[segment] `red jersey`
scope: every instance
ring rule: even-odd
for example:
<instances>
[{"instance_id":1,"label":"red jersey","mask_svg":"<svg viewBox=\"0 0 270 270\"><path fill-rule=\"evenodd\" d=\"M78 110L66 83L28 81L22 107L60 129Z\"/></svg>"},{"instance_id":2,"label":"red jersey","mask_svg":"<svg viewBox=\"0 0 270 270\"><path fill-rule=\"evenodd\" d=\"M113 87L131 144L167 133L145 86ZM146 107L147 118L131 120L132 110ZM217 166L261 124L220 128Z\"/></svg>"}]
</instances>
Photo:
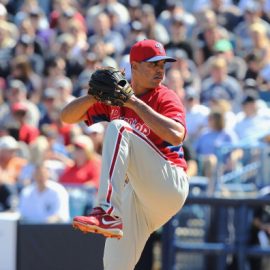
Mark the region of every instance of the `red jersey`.
<instances>
[{"instance_id":1,"label":"red jersey","mask_svg":"<svg viewBox=\"0 0 270 270\"><path fill-rule=\"evenodd\" d=\"M184 156L182 145L174 146L165 141L155 134L134 111L126 107L110 106L97 102L87 111L88 120L86 122L87 126L102 121L111 121L117 119L121 119L126 121L134 128L145 135L166 157L170 161L186 170L187 166ZM144 102L157 112L182 124L186 131L185 112L184 106L175 92L162 85L155 89L154 89L139 97Z\"/></svg>"},{"instance_id":2,"label":"red jersey","mask_svg":"<svg viewBox=\"0 0 270 270\"><path fill-rule=\"evenodd\" d=\"M39 131L36 127L26 124L24 124L20 127L19 132L19 141L22 141L26 143L27 144L29 144L36 140L36 139L39 135Z\"/></svg>"},{"instance_id":3,"label":"red jersey","mask_svg":"<svg viewBox=\"0 0 270 270\"><path fill-rule=\"evenodd\" d=\"M83 184L87 182L91 181L96 188L98 188L101 168L101 161L99 160L90 160L82 166L78 167L80 166L75 165L71 167L67 167L64 171L60 176L59 178L59 182L63 184Z\"/></svg>"}]
</instances>

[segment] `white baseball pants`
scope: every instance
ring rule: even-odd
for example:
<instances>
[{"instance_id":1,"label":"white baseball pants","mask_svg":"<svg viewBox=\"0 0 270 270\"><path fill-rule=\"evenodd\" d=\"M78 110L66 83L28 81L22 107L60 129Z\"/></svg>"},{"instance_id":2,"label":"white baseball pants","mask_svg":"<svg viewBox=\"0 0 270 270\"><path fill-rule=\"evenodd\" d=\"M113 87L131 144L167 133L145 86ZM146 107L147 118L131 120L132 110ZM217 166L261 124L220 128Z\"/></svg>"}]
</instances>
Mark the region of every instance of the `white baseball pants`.
<instances>
[{"instance_id":1,"label":"white baseball pants","mask_svg":"<svg viewBox=\"0 0 270 270\"><path fill-rule=\"evenodd\" d=\"M134 129L126 122L122 120L115 120L110 122L107 128L104 140L102 159L102 169L100 186L98 194L98 204L111 214L122 218L124 237L120 240L107 238L104 253L104 270L133 270L140 256L146 242L152 232L159 228L181 209L188 194L188 178L183 169L171 164L166 158L145 136ZM129 182L125 183L126 175Z\"/></svg>"}]
</instances>

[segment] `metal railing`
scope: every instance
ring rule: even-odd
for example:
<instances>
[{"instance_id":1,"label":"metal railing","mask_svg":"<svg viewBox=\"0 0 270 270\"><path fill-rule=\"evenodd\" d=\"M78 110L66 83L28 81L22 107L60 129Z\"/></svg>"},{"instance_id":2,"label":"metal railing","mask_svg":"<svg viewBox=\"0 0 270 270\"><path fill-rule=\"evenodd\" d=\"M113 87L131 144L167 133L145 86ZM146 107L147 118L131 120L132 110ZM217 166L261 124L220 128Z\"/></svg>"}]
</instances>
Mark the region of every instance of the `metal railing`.
<instances>
[{"instance_id":1,"label":"metal railing","mask_svg":"<svg viewBox=\"0 0 270 270\"><path fill-rule=\"evenodd\" d=\"M162 270L182 270L186 269L193 270L209 270L206 263L210 262L204 259L213 254L216 257L214 270L225 270L227 266L227 261L228 255L235 256L238 270L248 270L248 257L253 256L270 256L270 247L250 246L248 243L249 232L252 216L252 208L268 204L270 204L270 198L222 198L218 197L192 196L188 198L183 210L173 218L163 227L163 243ZM202 219L204 222L200 228L205 231L202 233L200 241L188 241L177 231L190 229L187 227L179 227L179 221L183 222L186 207L191 207L198 206L204 207L208 206ZM230 218L227 209L232 209L234 213L232 221L234 225L234 239L228 240L228 234L225 233L226 226ZM196 254L200 257L194 257L190 260L187 268L177 262L177 253L184 254ZM207 236L209 232L215 234L215 242L207 242ZM210 219L215 222L211 226ZM215 232L211 231L214 224Z\"/></svg>"},{"instance_id":2,"label":"metal railing","mask_svg":"<svg viewBox=\"0 0 270 270\"><path fill-rule=\"evenodd\" d=\"M215 178L216 190L221 190L225 186L230 187L242 188L247 191L253 189L253 191L257 190L265 186L270 184L270 145L263 142L259 140L250 141L245 140L237 144L231 144L225 145L217 149L217 157L218 161L217 165ZM231 166L229 170L225 168L224 158L228 157L233 159ZM236 152L237 158L232 158Z\"/></svg>"},{"instance_id":3,"label":"metal railing","mask_svg":"<svg viewBox=\"0 0 270 270\"><path fill-rule=\"evenodd\" d=\"M243 141L236 145L228 144L217 149L217 156L218 162L214 182L214 189L209 194L209 180L204 177L191 178L190 187L190 194L185 205L181 211L164 226L163 231L163 248L162 265L164 270L207 270L211 269L220 270L226 270L229 258L233 258L237 263L237 270L249 270L249 258L253 256L270 256L270 247L250 246L248 243L253 216L254 208L263 206L270 203L270 197L265 197L260 195L259 191L263 188L270 185L270 146L259 140L256 141ZM233 166L229 169L224 166L224 160L231 156L235 151L238 158L234 160Z\"/></svg>"}]
</instances>

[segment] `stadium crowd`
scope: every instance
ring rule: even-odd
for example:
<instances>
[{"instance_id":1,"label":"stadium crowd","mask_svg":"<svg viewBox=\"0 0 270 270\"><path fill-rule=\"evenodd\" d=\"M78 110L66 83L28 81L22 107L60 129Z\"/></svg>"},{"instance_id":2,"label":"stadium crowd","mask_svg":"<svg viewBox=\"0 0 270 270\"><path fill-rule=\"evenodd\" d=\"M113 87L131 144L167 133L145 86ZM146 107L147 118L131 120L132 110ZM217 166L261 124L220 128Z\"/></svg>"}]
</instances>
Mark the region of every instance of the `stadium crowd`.
<instances>
[{"instance_id":1,"label":"stadium crowd","mask_svg":"<svg viewBox=\"0 0 270 270\"><path fill-rule=\"evenodd\" d=\"M80 186L86 189L97 189L99 181L103 135L106 129L106 123L97 123L90 127L82 123L78 125L69 125L61 122L59 113L62 107L76 97L87 93L88 81L97 66L111 66L125 69L126 75L130 81L129 51L132 44L146 38L158 40L164 45L168 54L178 61L167 65L164 84L177 93L186 107L188 135L184 147L190 176L202 175L212 179L217 163L217 149L227 143L235 143L245 140L255 141L269 138L270 126L270 0L169 0L165 1L149 0L76 0L28 0L22 1L0 0L0 211L19 209L22 220L34 222L68 222L72 216L68 196L78 198L78 194L71 189ZM224 171L232 170L234 161L242 155L238 153L224 158Z\"/></svg>"}]
</instances>

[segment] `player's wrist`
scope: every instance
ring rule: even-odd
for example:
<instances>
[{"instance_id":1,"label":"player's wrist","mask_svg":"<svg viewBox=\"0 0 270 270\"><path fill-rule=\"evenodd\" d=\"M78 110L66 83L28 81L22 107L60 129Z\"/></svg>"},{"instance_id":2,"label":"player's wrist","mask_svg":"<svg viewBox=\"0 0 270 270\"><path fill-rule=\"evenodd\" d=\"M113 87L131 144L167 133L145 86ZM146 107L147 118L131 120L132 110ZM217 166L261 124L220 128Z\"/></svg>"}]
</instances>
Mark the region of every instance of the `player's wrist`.
<instances>
[{"instance_id":1,"label":"player's wrist","mask_svg":"<svg viewBox=\"0 0 270 270\"><path fill-rule=\"evenodd\" d=\"M124 106L131 108L131 109L135 107L134 106L139 102L139 100L134 94L125 102Z\"/></svg>"},{"instance_id":2,"label":"player's wrist","mask_svg":"<svg viewBox=\"0 0 270 270\"><path fill-rule=\"evenodd\" d=\"M85 97L88 102L89 100L89 104L90 103L96 102L96 100L93 95L89 94L88 93Z\"/></svg>"}]
</instances>

